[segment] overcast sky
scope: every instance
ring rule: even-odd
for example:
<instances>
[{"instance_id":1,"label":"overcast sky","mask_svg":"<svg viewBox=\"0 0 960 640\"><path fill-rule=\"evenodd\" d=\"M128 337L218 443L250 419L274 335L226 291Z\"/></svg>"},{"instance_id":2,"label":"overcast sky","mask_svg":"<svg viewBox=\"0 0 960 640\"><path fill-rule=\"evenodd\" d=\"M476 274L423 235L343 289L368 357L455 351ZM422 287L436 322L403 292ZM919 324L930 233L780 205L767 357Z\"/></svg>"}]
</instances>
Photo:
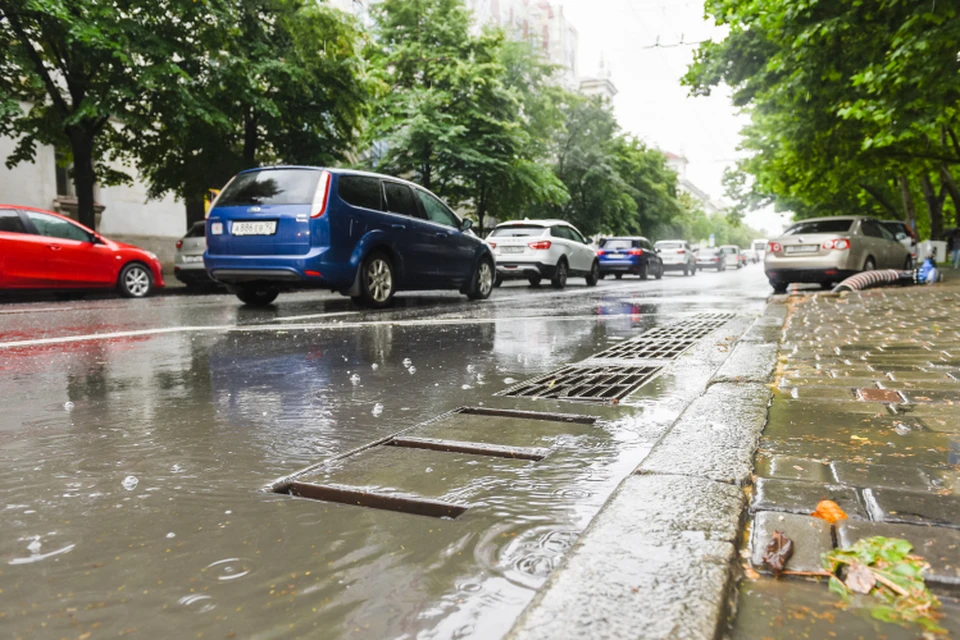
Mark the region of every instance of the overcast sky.
<instances>
[{"instance_id":1,"label":"overcast sky","mask_svg":"<svg viewBox=\"0 0 960 640\"><path fill-rule=\"evenodd\" d=\"M738 155L739 130L748 118L738 114L730 102L728 92L723 89L708 98L692 98L679 82L693 56L694 46L653 47L658 41L662 45L696 42L708 38L721 39L725 33L710 22L703 21L703 0L555 0L564 7L565 15L579 32L579 63L581 76L596 75L602 55L612 71L612 79L619 92L613 103L622 128L663 150L685 155L689 161L687 178L719 201L723 194L721 180L724 168L733 164ZM773 232L779 230L783 218L771 212L759 212L748 217L749 224Z\"/></svg>"}]
</instances>

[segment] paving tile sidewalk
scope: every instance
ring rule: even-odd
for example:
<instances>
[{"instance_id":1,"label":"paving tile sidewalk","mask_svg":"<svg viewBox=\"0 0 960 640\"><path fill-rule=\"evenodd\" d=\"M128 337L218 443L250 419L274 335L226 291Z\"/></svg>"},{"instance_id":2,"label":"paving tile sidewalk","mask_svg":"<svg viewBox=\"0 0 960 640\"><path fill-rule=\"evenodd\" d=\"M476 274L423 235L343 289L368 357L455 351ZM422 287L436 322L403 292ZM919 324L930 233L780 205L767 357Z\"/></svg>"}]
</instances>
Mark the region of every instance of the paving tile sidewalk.
<instances>
[{"instance_id":1,"label":"paving tile sidewalk","mask_svg":"<svg viewBox=\"0 0 960 640\"><path fill-rule=\"evenodd\" d=\"M836 544L846 546L860 538L876 535L906 538L931 565L926 581L944 599L945 626L960 635L960 605L954 597L960 592L960 277L935 286L873 290L844 296L820 295L787 298L789 313L783 332L772 405L756 458L750 508L751 536L743 555L761 573L760 556L774 530L781 530L795 541L796 553L786 567L795 571L818 570L820 555ZM918 632L873 621L855 612L839 612L832 608L825 584L763 576L758 580L741 582L737 614L729 634L735 638L820 637L883 634L893 637L918 637ZM809 516L820 499L834 499L850 517L835 527Z\"/></svg>"}]
</instances>

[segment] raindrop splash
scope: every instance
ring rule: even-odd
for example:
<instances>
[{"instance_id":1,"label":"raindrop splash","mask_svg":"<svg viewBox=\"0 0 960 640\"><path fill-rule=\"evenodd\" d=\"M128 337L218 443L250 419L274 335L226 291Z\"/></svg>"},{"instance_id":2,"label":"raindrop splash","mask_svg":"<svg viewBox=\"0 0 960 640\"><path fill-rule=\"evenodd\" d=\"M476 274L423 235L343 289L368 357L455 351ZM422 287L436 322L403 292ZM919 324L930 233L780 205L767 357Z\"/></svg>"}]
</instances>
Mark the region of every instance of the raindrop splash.
<instances>
[{"instance_id":1,"label":"raindrop splash","mask_svg":"<svg viewBox=\"0 0 960 640\"><path fill-rule=\"evenodd\" d=\"M379 417L383 413L384 407L382 403L376 403L372 410L372 415L375 417Z\"/></svg>"},{"instance_id":2,"label":"raindrop splash","mask_svg":"<svg viewBox=\"0 0 960 640\"><path fill-rule=\"evenodd\" d=\"M131 475L126 477L125 477L122 483L123 488L129 491L134 490L138 485L139 481L136 476Z\"/></svg>"}]
</instances>

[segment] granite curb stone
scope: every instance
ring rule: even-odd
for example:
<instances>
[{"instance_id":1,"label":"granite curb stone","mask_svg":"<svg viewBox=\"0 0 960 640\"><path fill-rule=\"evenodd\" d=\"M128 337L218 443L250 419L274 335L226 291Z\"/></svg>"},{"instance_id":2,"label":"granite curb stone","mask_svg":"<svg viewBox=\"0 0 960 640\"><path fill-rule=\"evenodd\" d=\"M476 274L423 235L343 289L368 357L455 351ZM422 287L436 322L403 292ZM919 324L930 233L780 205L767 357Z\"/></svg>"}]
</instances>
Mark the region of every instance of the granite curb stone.
<instances>
[{"instance_id":1,"label":"granite curb stone","mask_svg":"<svg viewBox=\"0 0 960 640\"><path fill-rule=\"evenodd\" d=\"M734 486L696 477L659 475L627 477L567 556L562 568L555 572L514 627L509 638L530 640L583 637L617 639L630 637L692 639L716 637L726 609L726 599L744 500L742 492Z\"/></svg>"},{"instance_id":2,"label":"granite curb stone","mask_svg":"<svg viewBox=\"0 0 960 640\"><path fill-rule=\"evenodd\" d=\"M713 384L707 392L688 407L674 425L656 445L636 472L643 474L676 474L702 477L743 486L749 483L753 466L753 457L758 445L760 436L767 419L767 408L773 393L767 386L759 383L722 383Z\"/></svg>"}]
</instances>

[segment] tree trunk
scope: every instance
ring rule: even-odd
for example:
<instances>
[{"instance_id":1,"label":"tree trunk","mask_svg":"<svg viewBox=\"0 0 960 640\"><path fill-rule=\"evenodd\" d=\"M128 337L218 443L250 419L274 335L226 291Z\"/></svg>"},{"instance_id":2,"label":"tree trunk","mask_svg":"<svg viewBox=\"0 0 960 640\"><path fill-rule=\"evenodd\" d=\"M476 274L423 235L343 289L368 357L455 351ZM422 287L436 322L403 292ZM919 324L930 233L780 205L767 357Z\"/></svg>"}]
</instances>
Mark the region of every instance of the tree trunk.
<instances>
[{"instance_id":1,"label":"tree trunk","mask_svg":"<svg viewBox=\"0 0 960 640\"><path fill-rule=\"evenodd\" d=\"M949 169L946 164L942 164L940 172L942 185L951 198L954 204L955 214L954 226L960 226L960 191Z\"/></svg>"},{"instance_id":2,"label":"tree trunk","mask_svg":"<svg viewBox=\"0 0 960 640\"><path fill-rule=\"evenodd\" d=\"M190 199L185 203L187 230L195 223L205 220L205 204L202 196L199 200Z\"/></svg>"},{"instance_id":3,"label":"tree trunk","mask_svg":"<svg viewBox=\"0 0 960 640\"><path fill-rule=\"evenodd\" d=\"M243 159L245 164L245 168L253 168L257 166L256 161L256 156L258 141L258 127L257 123L258 119L252 108L244 117L244 128Z\"/></svg>"},{"instance_id":4,"label":"tree trunk","mask_svg":"<svg viewBox=\"0 0 960 640\"><path fill-rule=\"evenodd\" d=\"M479 235L482 239L485 234L485 226L484 224L486 207L485 198L485 189L481 184L479 191L479 195L477 204L476 213L478 219Z\"/></svg>"},{"instance_id":5,"label":"tree trunk","mask_svg":"<svg viewBox=\"0 0 960 640\"><path fill-rule=\"evenodd\" d=\"M943 234L943 226L942 207L943 201L936 193L929 175L924 171L921 176L921 185L928 209L930 218L931 240L940 240Z\"/></svg>"},{"instance_id":6,"label":"tree trunk","mask_svg":"<svg viewBox=\"0 0 960 640\"><path fill-rule=\"evenodd\" d=\"M896 208L890 200L886 197L884 193L875 187L864 183L859 184L863 190L877 201L881 206L898 219L902 217L902 215Z\"/></svg>"},{"instance_id":7,"label":"tree trunk","mask_svg":"<svg viewBox=\"0 0 960 640\"><path fill-rule=\"evenodd\" d=\"M95 175L93 157L94 136L77 126L68 130L73 158L73 175L78 207L77 212L77 218L80 223L96 232L96 225L94 192L95 188Z\"/></svg>"},{"instance_id":8,"label":"tree trunk","mask_svg":"<svg viewBox=\"0 0 960 640\"><path fill-rule=\"evenodd\" d=\"M905 175L901 175L898 177L905 215L905 220L909 227L916 233L917 229L916 220L916 211L913 199L910 190L909 183Z\"/></svg>"}]
</instances>

